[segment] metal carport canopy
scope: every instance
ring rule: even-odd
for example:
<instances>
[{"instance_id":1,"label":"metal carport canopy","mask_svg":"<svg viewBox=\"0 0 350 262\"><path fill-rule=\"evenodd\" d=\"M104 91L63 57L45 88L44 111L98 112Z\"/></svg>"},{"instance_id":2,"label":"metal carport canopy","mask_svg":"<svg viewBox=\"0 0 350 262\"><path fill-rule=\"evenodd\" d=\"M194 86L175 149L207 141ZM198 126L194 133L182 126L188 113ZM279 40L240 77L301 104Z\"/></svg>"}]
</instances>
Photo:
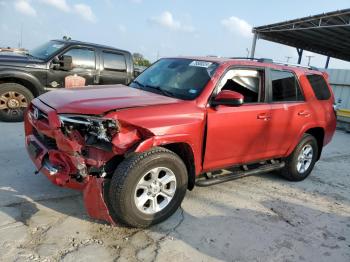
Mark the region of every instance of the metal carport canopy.
<instances>
[{"instance_id":1,"label":"metal carport canopy","mask_svg":"<svg viewBox=\"0 0 350 262\"><path fill-rule=\"evenodd\" d=\"M299 60L301 59L302 50L306 50L327 56L337 58L343 60L350 61L350 9L344 9L342 10L316 15L288 21L253 28L254 38L251 52L251 56L254 57L256 41L258 39L263 39L274 42L298 48Z\"/></svg>"}]
</instances>

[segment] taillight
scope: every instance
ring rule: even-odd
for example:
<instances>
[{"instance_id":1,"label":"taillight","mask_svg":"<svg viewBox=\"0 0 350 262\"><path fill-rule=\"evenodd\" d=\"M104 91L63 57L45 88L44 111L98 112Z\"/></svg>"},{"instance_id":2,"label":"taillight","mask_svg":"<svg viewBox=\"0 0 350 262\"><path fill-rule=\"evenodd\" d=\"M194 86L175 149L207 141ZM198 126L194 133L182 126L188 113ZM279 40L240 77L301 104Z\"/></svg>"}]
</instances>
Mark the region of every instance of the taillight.
<instances>
[{"instance_id":1,"label":"taillight","mask_svg":"<svg viewBox=\"0 0 350 262\"><path fill-rule=\"evenodd\" d=\"M337 117L337 112L338 108L339 108L337 104L333 104L333 109L336 119Z\"/></svg>"}]
</instances>

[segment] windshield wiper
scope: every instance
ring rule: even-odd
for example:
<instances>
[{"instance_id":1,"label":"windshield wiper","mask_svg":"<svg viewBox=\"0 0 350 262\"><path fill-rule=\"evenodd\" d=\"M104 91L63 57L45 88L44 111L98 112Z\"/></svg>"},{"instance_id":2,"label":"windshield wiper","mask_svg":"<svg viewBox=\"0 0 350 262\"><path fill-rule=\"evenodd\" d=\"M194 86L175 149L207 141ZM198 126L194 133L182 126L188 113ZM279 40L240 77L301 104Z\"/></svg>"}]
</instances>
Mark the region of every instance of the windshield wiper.
<instances>
[{"instance_id":1,"label":"windshield wiper","mask_svg":"<svg viewBox=\"0 0 350 262\"><path fill-rule=\"evenodd\" d=\"M135 80L130 83L134 83L141 87L145 87L145 85L144 85L138 81L136 80Z\"/></svg>"},{"instance_id":2,"label":"windshield wiper","mask_svg":"<svg viewBox=\"0 0 350 262\"><path fill-rule=\"evenodd\" d=\"M159 86L145 85L146 88L149 88L154 89L158 91L162 94L166 96L169 96L174 97L175 95L176 94L172 92L167 90L163 89Z\"/></svg>"},{"instance_id":3,"label":"windshield wiper","mask_svg":"<svg viewBox=\"0 0 350 262\"><path fill-rule=\"evenodd\" d=\"M38 58L29 53L26 53L26 56L36 59L38 59Z\"/></svg>"}]
</instances>

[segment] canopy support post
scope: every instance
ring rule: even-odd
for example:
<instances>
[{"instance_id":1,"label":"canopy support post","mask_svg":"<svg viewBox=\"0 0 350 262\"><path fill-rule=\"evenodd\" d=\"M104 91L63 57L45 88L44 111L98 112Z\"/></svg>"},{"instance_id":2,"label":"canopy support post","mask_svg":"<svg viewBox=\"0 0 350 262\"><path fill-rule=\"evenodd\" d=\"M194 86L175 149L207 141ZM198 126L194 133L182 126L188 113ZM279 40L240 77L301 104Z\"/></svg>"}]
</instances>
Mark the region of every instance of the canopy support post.
<instances>
[{"instance_id":1,"label":"canopy support post","mask_svg":"<svg viewBox=\"0 0 350 262\"><path fill-rule=\"evenodd\" d=\"M325 69L328 69L330 58L330 56L327 56L326 64L325 65Z\"/></svg>"},{"instance_id":2,"label":"canopy support post","mask_svg":"<svg viewBox=\"0 0 350 262\"><path fill-rule=\"evenodd\" d=\"M258 37L258 35L255 31L254 33L253 40L251 49L251 53L250 58L254 58L255 54L256 44Z\"/></svg>"},{"instance_id":3,"label":"canopy support post","mask_svg":"<svg viewBox=\"0 0 350 262\"><path fill-rule=\"evenodd\" d=\"M303 53L303 49L299 48L297 48L298 58L298 62L296 63L301 64L302 57Z\"/></svg>"}]
</instances>

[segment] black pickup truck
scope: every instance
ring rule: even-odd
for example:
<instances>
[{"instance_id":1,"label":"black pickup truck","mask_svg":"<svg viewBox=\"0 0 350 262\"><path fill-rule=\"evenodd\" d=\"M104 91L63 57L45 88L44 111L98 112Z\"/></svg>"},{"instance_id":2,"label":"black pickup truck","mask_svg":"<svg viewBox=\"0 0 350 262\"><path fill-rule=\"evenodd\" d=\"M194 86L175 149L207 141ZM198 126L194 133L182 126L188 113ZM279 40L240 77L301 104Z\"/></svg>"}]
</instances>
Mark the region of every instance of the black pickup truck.
<instances>
[{"instance_id":1,"label":"black pickup truck","mask_svg":"<svg viewBox=\"0 0 350 262\"><path fill-rule=\"evenodd\" d=\"M130 52L106 46L71 40L52 40L25 54L20 55L12 54L0 54L0 120L5 121L23 121L23 114L25 109L33 98L47 91L65 87L65 80L67 76L79 76L85 78L85 85L127 84L132 81L134 77L138 75L139 71L134 68L132 56Z\"/></svg>"}]
</instances>

